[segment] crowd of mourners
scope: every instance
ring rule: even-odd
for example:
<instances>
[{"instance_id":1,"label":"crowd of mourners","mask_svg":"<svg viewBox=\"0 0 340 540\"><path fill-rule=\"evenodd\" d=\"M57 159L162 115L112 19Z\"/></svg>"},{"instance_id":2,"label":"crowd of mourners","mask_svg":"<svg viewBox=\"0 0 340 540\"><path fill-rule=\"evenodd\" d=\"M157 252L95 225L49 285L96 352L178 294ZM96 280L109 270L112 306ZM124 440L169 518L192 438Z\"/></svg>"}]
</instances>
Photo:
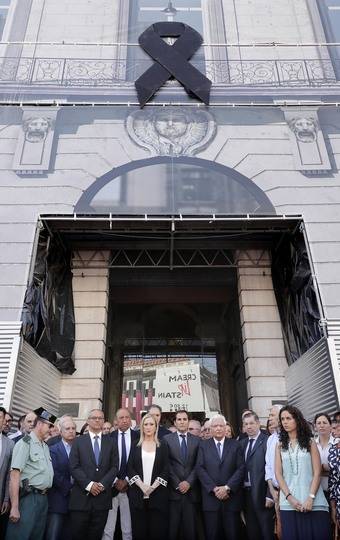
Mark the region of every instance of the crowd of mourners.
<instances>
[{"instance_id":1,"label":"crowd of mourners","mask_svg":"<svg viewBox=\"0 0 340 540\"><path fill-rule=\"evenodd\" d=\"M78 434L73 417L65 415L58 419L42 407L20 417L16 432L11 413L0 406L0 540L196 540L330 540L337 537L340 520L340 410L331 417L323 411L316 415L313 423L307 421L299 409L290 405L274 405L269 411L267 426L262 426L256 411L243 410L241 426L237 434L224 416L217 414L201 423L182 409L174 413L173 426L162 425L162 409L153 403L137 427L128 409L121 408L116 412L113 424L105 420L103 410L97 409L90 410L86 423Z\"/></svg>"}]
</instances>

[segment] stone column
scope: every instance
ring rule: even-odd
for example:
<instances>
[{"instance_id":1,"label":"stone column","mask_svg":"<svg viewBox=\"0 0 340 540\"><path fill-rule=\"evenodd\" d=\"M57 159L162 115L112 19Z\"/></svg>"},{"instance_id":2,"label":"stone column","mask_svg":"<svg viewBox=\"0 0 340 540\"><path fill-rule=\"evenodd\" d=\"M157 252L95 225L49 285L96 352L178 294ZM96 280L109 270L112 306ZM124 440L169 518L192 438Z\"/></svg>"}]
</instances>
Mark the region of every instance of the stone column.
<instances>
[{"instance_id":1,"label":"stone column","mask_svg":"<svg viewBox=\"0 0 340 540\"><path fill-rule=\"evenodd\" d=\"M79 404L79 411L76 420L79 428L85 422L89 411L93 408L102 406L107 326L109 279L108 261L109 251L79 251L74 254L73 261L73 288L76 329L76 338L74 352L76 372L70 376L62 376L60 402L63 406L63 413L67 410L67 404Z\"/></svg>"},{"instance_id":2,"label":"stone column","mask_svg":"<svg viewBox=\"0 0 340 540\"><path fill-rule=\"evenodd\" d=\"M236 256L238 271L238 287L240 314L242 329L242 335L249 407L257 412L263 422L268 416L268 410L273 403L285 401L287 397L284 373L287 368L281 324L272 282L270 254L266 251L248 250L250 251L237 251Z\"/></svg>"}]
</instances>

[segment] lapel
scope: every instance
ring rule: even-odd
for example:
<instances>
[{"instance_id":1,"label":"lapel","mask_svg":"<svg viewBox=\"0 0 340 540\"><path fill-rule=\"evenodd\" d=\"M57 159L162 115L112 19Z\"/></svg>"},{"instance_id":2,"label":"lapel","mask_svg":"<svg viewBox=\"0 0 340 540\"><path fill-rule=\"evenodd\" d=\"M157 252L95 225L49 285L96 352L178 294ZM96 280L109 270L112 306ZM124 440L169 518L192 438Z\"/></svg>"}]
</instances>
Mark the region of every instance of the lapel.
<instances>
[{"instance_id":1,"label":"lapel","mask_svg":"<svg viewBox=\"0 0 340 540\"><path fill-rule=\"evenodd\" d=\"M84 442L88 449L88 454L94 465L97 467L94 454L91 437L89 436L91 435L87 434L83 436L85 437Z\"/></svg>"},{"instance_id":2,"label":"lapel","mask_svg":"<svg viewBox=\"0 0 340 540\"><path fill-rule=\"evenodd\" d=\"M227 453L227 448L229 444L229 440L226 438L224 439L224 443L223 447L221 463L223 463Z\"/></svg>"},{"instance_id":3,"label":"lapel","mask_svg":"<svg viewBox=\"0 0 340 540\"><path fill-rule=\"evenodd\" d=\"M214 438L210 438L212 439L209 439L210 446L212 446L213 450L214 454L215 452L216 460L217 458L219 465L221 462L220 457L218 452L216 444Z\"/></svg>"},{"instance_id":4,"label":"lapel","mask_svg":"<svg viewBox=\"0 0 340 540\"><path fill-rule=\"evenodd\" d=\"M99 467L102 463L104 458L104 454L106 453L107 445L107 439L108 435L102 435L101 438L101 446L100 450L99 461L98 465Z\"/></svg>"},{"instance_id":5,"label":"lapel","mask_svg":"<svg viewBox=\"0 0 340 540\"><path fill-rule=\"evenodd\" d=\"M262 435L261 431L255 443L249 456L248 455L248 459L253 456L253 455L259 447L263 444L264 438L263 433Z\"/></svg>"},{"instance_id":6,"label":"lapel","mask_svg":"<svg viewBox=\"0 0 340 540\"><path fill-rule=\"evenodd\" d=\"M7 438L2 435L2 433L0 433L0 437L2 438L2 449L0 457L0 469L2 465L3 464L7 447Z\"/></svg>"},{"instance_id":7,"label":"lapel","mask_svg":"<svg viewBox=\"0 0 340 540\"><path fill-rule=\"evenodd\" d=\"M170 440L172 439L172 443L173 449L177 458L180 462L182 462L182 458L181 451L180 443L178 433L176 432L177 433L173 433L172 437L171 436Z\"/></svg>"}]
</instances>

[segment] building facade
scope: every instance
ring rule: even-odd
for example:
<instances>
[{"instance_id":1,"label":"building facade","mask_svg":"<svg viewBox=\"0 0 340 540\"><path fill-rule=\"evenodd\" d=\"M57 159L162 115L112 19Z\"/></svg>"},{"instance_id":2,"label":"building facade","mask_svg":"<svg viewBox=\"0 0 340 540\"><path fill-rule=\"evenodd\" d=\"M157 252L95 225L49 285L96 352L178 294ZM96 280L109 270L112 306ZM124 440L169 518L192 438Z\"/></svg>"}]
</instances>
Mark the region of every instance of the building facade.
<instances>
[{"instance_id":1,"label":"building facade","mask_svg":"<svg viewBox=\"0 0 340 540\"><path fill-rule=\"evenodd\" d=\"M161 400L166 414L183 406L200 418L221 410L236 424L242 407L250 406L264 419L271 404L289 400L301 407L309 418L319 410L335 411L339 406L340 316L340 97L340 2L336 0L176 0L74 0L4 0L0 6L0 350L1 354L0 399L17 414L43 404L58 414L71 411L80 426L92 407L103 406L109 418L120 404L129 405L137 420L147 405ZM171 77L143 109L138 103L135 82L154 62L137 43L141 32L158 21L177 21L191 26L203 36L203 44L189 61L212 81L209 106L203 104Z\"/></svg>"}]
</instances>

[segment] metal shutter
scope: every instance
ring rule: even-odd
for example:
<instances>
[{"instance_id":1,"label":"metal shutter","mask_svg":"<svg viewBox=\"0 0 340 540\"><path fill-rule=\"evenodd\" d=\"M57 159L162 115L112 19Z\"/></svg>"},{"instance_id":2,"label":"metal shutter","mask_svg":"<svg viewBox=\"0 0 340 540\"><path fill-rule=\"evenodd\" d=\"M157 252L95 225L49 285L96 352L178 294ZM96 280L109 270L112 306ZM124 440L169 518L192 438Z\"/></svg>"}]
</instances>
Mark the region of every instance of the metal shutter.
<instances>
[{"instance_id":1,"label":"metal shutter","mask_svg":"<svg viewBox=\"0 0 340 540\"><path fill-rule=\"evenodd\" d=\"M17 360L21 340L20 333L22 323L19 321L14 322L0 322L0 404L9 410L10 405Z\"/></svg>"},{"instance_id":2,"label":"metal shutter","mask_svg":"<svg viewBox=\"0 0 340 540\"><path fill-rule=\"evenodd\" d=\"M330 338L322 338L286 370L286 377L288 397L288 402L302 410L303 413L308 420L312 420L316 413L321 412L328 412L330 415L339 409L339 398L337 390L338 370L337 363L334 363L334 356L332 353L332 342L329 342Z\"/></svg>"},{"instance_id":3,"label":"metal shutter","mask_svg":"<svg viewBox=\"0 0 340 540\"><path fill-rule=\"evenodd\" d=\"M42 406L52 413L58 416L61 377L61 373L49 362L45 359L39 356L37 353L27 342L23 341L21 350L19 356L14 384L14 388L11 406L11 411L16 418L28 411Z\"/></svg>"}]
</instances>

